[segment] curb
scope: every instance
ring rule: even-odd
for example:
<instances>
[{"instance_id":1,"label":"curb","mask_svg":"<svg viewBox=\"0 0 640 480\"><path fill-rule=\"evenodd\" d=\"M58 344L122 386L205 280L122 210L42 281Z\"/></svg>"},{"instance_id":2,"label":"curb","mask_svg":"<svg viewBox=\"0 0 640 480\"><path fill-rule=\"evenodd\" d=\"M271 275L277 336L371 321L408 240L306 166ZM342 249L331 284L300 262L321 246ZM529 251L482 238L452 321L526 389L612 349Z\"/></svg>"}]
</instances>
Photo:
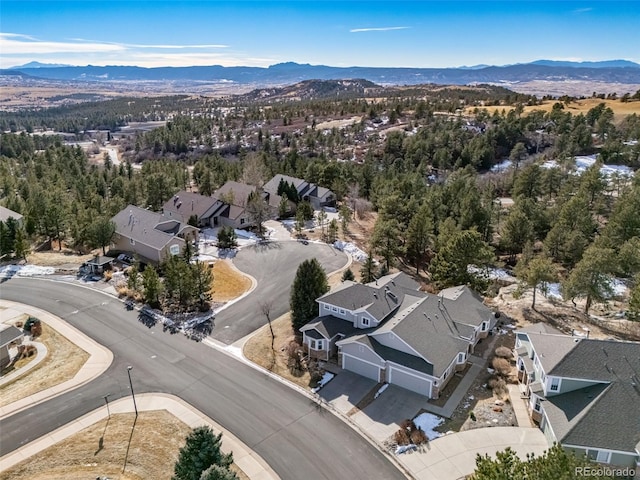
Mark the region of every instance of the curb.
<instances>
[{"instance_id":1,"label":"curb","mask_svg":"<svg viewBox=\"0 0 640 480\"><path fill-rule=\"evenodd\" d=\"M249 478L257 480L276 480L280 478L262 458L249 448L231 433L222 427L216 422L176 396L160 393L147 393L136 396L138 411L166 410L192 428L199 426L206 425L223 434L221 450L225 453L233 452L234 462ZM37 453L69 437L107 417L107 412L103 406L68 424L0 458L0 471L3 471L31 457ZM110 412L115 413L130 413L134 411L132 402L128 397L119 399L109 404Z\"/></svg>"},{"instance_id":2,"label":"curb","mask_svg":"<svg viewBox=\"0 0 640 480\"><path fill-rule=\"evenodd\" d=\"M89 354L88 359L73 378L0 408L0 419L10 416L50 399L79 387L93 380L103 374L109 367L113 361L113 355L111 351L84 334L66 322L46 311L27 305L5 300L0 300L0 305L17 309L40 319L67 339Z\"/></svg>"}]
</instances>

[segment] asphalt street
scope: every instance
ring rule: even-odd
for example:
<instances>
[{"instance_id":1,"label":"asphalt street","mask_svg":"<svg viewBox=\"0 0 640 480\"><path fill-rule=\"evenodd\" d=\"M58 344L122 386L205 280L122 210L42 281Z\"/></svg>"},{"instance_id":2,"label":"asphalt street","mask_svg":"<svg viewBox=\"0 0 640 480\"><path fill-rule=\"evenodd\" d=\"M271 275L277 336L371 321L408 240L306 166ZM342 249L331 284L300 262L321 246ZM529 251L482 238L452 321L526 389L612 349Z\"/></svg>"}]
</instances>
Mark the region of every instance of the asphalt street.
<instances>
[{"instance_id":1,"label":"asphalt street","mask_svg":"<svg viewBox=\"0 0 640 480\"><path fill-rule=\"evenodd\" d=\"M348 260L345 254L326 244L310 243L306 245L296 242L270 242L256 245L240 250L234 261L238 269L251 275L257 280L258 286L251 294L218 314L215 319L212 337L226 344L231 344L266 324L266 318L261 311L261 303L271 302L271 319L277 318L289 310L290 287L293 282L297 268L304 260L316 257L328 274L344 266Z\"/></svg>"},{"instance_id":2,"label":"asphalt street","mask_svg":"<svg viewBox=\"0 0 640 480\"><path fill-rule=\"evenodd\" d=\"M182 336L162 332L161 326L149 328L137 320L137 312L126 311L121 302L94 290L61 282L46 280L14 278L0 285L0 298L29 304L57 315L114 352L114 362L104 375L81 387L0 421L0 456L5 454L97 408L104 406L104 396L108 394L112 400L130 394L126 367L131 364L134 390L138 392L165 392L179 396L232 432L271 465L282 479L337 479L347 477L354 479L399 479L405 477L384 456L344 423L306 397L227 355Z\"/></svg>"}]
</instances>

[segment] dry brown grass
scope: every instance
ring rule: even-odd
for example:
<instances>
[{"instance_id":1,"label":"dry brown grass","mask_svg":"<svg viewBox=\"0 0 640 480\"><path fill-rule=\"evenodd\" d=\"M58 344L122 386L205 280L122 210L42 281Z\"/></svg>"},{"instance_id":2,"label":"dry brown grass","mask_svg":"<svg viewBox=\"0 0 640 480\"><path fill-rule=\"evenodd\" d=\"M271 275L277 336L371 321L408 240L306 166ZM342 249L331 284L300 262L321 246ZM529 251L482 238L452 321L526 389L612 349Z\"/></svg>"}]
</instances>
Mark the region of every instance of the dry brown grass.
<instances>
[{"instance_id":1,"label":"dry brown grass","mask_svg":"<svg viewBox=\"0 0 640 480\"><path fill-rule=\"evenodd\" d=\"M311 380L309 373L305 371L299 376L293 375L288 367L288 359L286 347L294 337L289 312L272 321L272 325L275 335L274 350L271 349L271 334L268 325L262 328L252 337L246 343L243 351L245 356L251 361L282 377L295 383L304 388L309 388Z\"/></svg>"},{"instance_id":2,"label":"dry brown grass","mask_svg":"<svg viewBox=\"0 0 640 480\"><path fill-rule=\"evenodd\" d=\"M45 345L48 351L47 356L37 365L22 376L3 386L0 401L0 407L24 398L73 378L88 359L89 354L42 321L42 335L36 339Z\"/></svg>"},{"instance_id":3,"label":"dry brown grass","mask_svg":"<svg viewBox=\"0 0 640 480\"><path fill-rule=\"evenodd\" d=\"M223 259L216 262L213 267L213 279L212 293L214 302L226 302L235 299L251 288L251 282L250 278L240 272L232 265L230 260Z\"/></svg>"},{"instance_id":4,"label":"dry brown grass","mask_svg":"<svg viewBox=\"0 0 640 480\"><path fill-rule=\"evenodd\" d=\"M34 252L27 255L28 262L29 264L46 266L57 266L71 264L76 265L80 265L85 262L90 260L95 256L92 254L80 255L70 250L63 249L61 252L57 251L52 251Z\"/></svg>"},{"instance_id":5,"label":"dry brown grass","mask_svg":"<svg viewBox=\"0 0 640 480\"><path fill-rule=\"evenodd\" d=\"M640 102L638 101L624 103L619 100L613 100L594 98L588 98L583 100L578 100L565 106L564 111L570 112L574 115L585 114L591 109L602 103L613 110L614 114L614 120L616 123L622 120L625 116L633 114L640 114ZM525 114L535 110L541 110L546 112L550 112L553 106L557 101L553 100L551 101L545 101L542 105L530 106L525 106L524 111ZM491 115L496 111L500 112L503 111L508 112L515 107L506 106L486 106L485 108ZM468 107L465 112L470 115L476 107Z\"/></svg>"}]
</instances>

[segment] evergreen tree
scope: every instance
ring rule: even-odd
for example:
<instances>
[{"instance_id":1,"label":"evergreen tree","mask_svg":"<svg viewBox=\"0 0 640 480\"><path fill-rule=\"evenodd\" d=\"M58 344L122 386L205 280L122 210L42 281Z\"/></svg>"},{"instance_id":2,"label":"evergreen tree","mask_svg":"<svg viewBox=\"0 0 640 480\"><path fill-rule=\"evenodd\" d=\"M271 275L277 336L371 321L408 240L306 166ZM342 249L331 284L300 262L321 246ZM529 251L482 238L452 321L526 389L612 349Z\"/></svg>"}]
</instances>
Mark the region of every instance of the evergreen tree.
<instances>
[{"instance_id":1,"label":"evergreen tree","mask_svg":"<svg viewBox=\"0 0 640 480\"><path fill-rule=\"evenodd\" d=\"M289 214L290 210L289 206L289 202L286 196L282 196L282 197L279 203L278 210L278 215L280 219L286 218Z\"/></svg>"},{"instance_id":2,"label":"evergreen tree","mask_svg":"<svg viewBox=\"0 0 640 480\"><path fill-rule=\"evenodd\" d=\"M200 261L197 261L190 265L190 272L193 277L193 283L194 287L192 293L192 298L199 303L200 310L204 312L207 308L212 297L211 291L213 280L213 275L211 269L208 264Z\"/></svg>"},{"instance_id":3,"label":"evergreen tree","mask_svg":"<svg viewBox=\"0 0 640 480\"><path fill-rule=\"evenodd\" d=\"M406 235L407 239L407 255L416 267L416 274L418 274L422 265L426 262L428 253L432 245L433 225L430 210L427 206L422 206L410 221Z\"/></svg>"},{"instance_id":4,"label":"evergreen tree","mask_svg":"<svg viewBox=\"0 0 640 480\"><path fill-rule=\"evenodd\" d=\"M14 257L20 260L25 259L26 261L26 256L29 251L29 244L26 233L23 226L16 231L14 246Z\"/></svg>"},{"instance_id":5,"label":"evergreen tree","mask_svg":"<svg viewBox=\"0 0 640 480\"><path fill-rule=\"evenodd\" d=\"M229 469L221 466L213 465L202 473L200 480L238 480L236 473Z\"/></svg>"},{"instance_id":6,"label":"evergreen tree","mask_svg":"<svg viewBox=\"0 0 640 480\"><path fill-rule=\"evenodd\" d=\"M222 226L218 232L217 241L217 247L220 249L225 249L236 248L238 245L237 239L237 235L233 227L229 226Z\"/></svg>"},{"instance_id":7,"label":"evergreen tree","mask_svg":"<svg viewBox=\"0 0 640 480\"><path fill-rule=\"evenodd\" d=\"M352 270L349 267L348 269L344 271L342 277L341 276L341 281L354 281L355 279L355 277Z\"/></svg>"},{"instance_id":8,"label":"evergreen tree","mask_svg":"<svg viewBox=\"0 0 640 480\"><path fill-rule=\"evenodd\" d=\"M271 208L263 198L261 189L256 191L251 192L248 198L246 209L250 220L255 224L258 231L258 236L262 238L264 234L264 228L263 223L271 216Z\"/></svg>"},{"instance_id":9,"label":"evergreen tree","mask_svg":"<svg viewBox=\"0 0 640 480\"><path fill-rule=\"evenodd\" d=\"M221 450L221 440L222 434L215 435L212 429L208 426L195 427L190 434L186 437L185 446L180 449L179 457L174 467L174 474L171 480L200 480L202 473L213 465L228 468L233 462L233 458L232 454L224 454Z\"/></svg>"},{"instance_id":10,"label":"evergreen tree","mask_svg":"<svg viewBox=\"0 0 640 480\"><path fill-rule=\"evenodd\" d=\"M375 273L376 269L374 260L370 251L367 257L364 262L360 272L361 278L361 283L365 284L375 281Z\"/></svg>"},{"instance_id":11,"label":"evergreen tree","mask_svg":"<svg viewBox=\"0 0 640 480\"><path fill-rule=\"evenodd\" d=\"M635 278L635 285L632 289L630 294L629 307L629 318L633 320L640 320L640 273Z\"/></svg>"},{"instance_id":12,"label":"evergreen tree","mask_svg":"<svg viewBox=\"0 0 640 480\"><path fill-rule=\"evenodd\" d=\"M531 309L535 310L536 292L538 288L541 284L555 281L557 274L551 260L544 256L539 256L531 259L523 257L516 267L516 274L528 287L533 289L533 297Z\"/></svg>"},{"instance_id":13,"label":"evergreen tree","mask_svg":"<svg viewBox=\"0 0 640 480\"><path fill-rule=\"evenodd\" d=\"M487 265L493 258L493 251L482 239L481 235L476 230L465 230L463 231L455 231L446 241L436 255L431 265L432 278L440 288L468 284L481 291L484 287L484 282L468 270L469 264L481 268Z\"/></svg>"},{"instance_id":14,"label":"evergreen tree","mask_svg":"<svg viewBox=\"0 0 640 480\"><path fill-rule=\"evenodd\" d=\"M594 244L586 250L581 260L571 272L568 278L563 284L563 297L566 299L573 299L577 297L586 297L586 302L584 312L588 313L593 302L601 302L611 297L613 290L610 273L611 274L615 268L615 255L612 249L603 248Z\"/></svg>"},{"instance_id":15,"label":"evergreen tree","mask_svg":"<svg viewBox=\"0 0 640 480\"><path fill-rule=\"evenodd\" d=\"M292 324L295 331L314 318L318 315L318 305L315 300L329 290L326 274L324 270L316 258L313 259L304 261L298 268L296 274L291 290L290 301Z\"/></svg>"},{"instance_id":16,"label":"evergreen tree","mask_svg":"<svg viewBox=\"0 0 640 480\"><path fill-rule=\"evenodd\" d=\"M116 230L116 225L108 216L99 216L90 226L90 237L91 245L93 246L102 248L103 255L106 255L106 246L110 244Z\"/></svg>"},{"instance_id":17,"label":"evergreen tree","mask_svg":"<svg viewBox=\"0 0 640 480\"><path fill-rule=\"evenodd\" d=\"M332 244L336 241L338 233L338 223L336 219L334 217L329 224L327 231L327 243Z\"/></svg>"},{"instance_id":18,"label":"evergreen tree","mask_svg":"<svg viewBox=\"0 0 640 480\"><path fill-rule=\"evenodd\" d=\"M143 272L142 277L142 281L144 292L144 301L153 308L158 308L160 305L160 297L162 290L162 284L158 274L154 267L148 265Z\"/></svg>"},{"instance_id":19,"label":"evergreen tree","mask_svg":"<svg viewBox=\"0 0 640 480\"><path fill-rule=\"evenodd\" d=\"M524 211L516 204L511 209L502 227L502 242L505 248L509 252L512 263L517 253L521 252L524 245L529 242L533 241L534 237L533 225Z\"/></svg>"},{"instance_id":20,"label":"evergreen tree","mask_svg":"<svg viewBox=\"0 0 640 480\"><path fill-rule=\"evenodd\" d=\"M341 225L343 235L347 236L348 230L348 226L350 221L352 217L352 211L345 202L339 208L339 214Z\"/></svg>"},{"instance_id":21,"label":"evergreen tree","mask_svg":"<svg viewBox=\"0 0 640 480\"><path fill-rule=\"evenodd\" d=\"M302 218L306 221L312 220L314 217L314 212L313 208L309 202L307 201L301 201L297 206L297 214L299 211L302 216Z\"/></svg>"},{"instance_id":22,"label":"evergreen tree","mask_svg":"<svg viewBox=\"0 0 640 480\"><path fill-rule=\"evenodd\" d=\"M395 257L401 254L403 250L400 237L400 229L398 223L395 219L390 219L386 220L381 217L376 222L371 242L378 254L384 258L387 271L391 268Z\"/></svg>"}]
</instances>

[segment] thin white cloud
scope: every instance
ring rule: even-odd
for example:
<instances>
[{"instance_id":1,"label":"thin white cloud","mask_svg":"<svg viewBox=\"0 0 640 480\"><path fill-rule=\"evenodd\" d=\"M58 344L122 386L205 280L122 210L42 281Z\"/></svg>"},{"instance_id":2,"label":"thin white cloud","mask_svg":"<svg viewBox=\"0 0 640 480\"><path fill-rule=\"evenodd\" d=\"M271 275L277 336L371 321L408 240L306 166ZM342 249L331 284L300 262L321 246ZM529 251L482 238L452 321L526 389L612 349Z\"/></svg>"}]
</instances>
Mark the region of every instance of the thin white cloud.
<instances>
[{"instance_id":1,"label":"thin white cloud","mask_svg":"<svg viewBox=\"0 0 640 480\"><path fill-rule=\"evenodd\" d=\"M363 32L380 31L387 31L402 30L411 28L412 27L404 26L397 26L393 27L380 27L358 28L349 30L350 33L359 33Z\"/></svg>"},{"instance_id":2,"label":"thin white cloud","mask_svg":"<svg viewBox=\"0 0 640 480\"><path fill-rule=\"evenodd\" d=\"M150 49L174 49L178 50L187 49L216 49L229 48L229 45L219 44L184 44L180 45L176 44L135 44L116 42L98 42L98 41L81 38L74 38L70 40L80 42L97 43L101 43L113 45L116 45L127 48Z\"/></svg>"},{"instance_id":3,"label":"thin white cloud","mask_svg":"<svg viewBox=\"0 0 640 480\"><path fill-rule=\"evenodd\" d=\"M584 8L580 8L573 10L573 13L578 14L582 13L586 13L591 11L594 9L591 7L588 7Z\"/></svg>"},{"instance_id":4,"label":"thin white cloud","mask_svg":"<svg viewBox=\"0 0 640 480\"><path fill-rule=\"evenodd\" d=\"M120 45L102 43L41 41L25 35L15 34L0 34L0 49L4 55L44 54L77 52L81 53L122 51L126 48Z\"/></svg>"}]
</instances>

